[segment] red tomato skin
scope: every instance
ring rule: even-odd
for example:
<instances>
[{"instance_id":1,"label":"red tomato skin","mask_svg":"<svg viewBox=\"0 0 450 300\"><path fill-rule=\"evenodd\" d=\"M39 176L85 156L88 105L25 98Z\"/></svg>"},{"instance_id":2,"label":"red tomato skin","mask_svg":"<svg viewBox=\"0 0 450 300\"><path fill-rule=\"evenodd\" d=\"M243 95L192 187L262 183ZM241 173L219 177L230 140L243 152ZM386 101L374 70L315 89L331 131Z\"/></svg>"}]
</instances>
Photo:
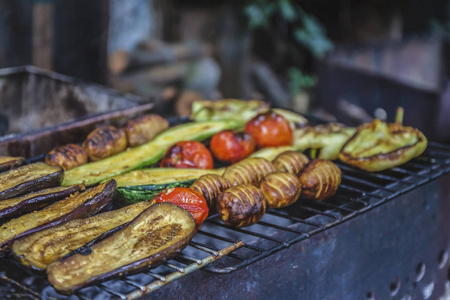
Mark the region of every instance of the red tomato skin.
<instances>
[{"instance_id":1,"label":"red tomato skin","mask_svg":"<svg viewBox=\"0 0 450 300\"><path fill-rule=\"evenodd\" d=\"M210 152L202 143L195 141L182 141L175 144L168 148L165 154L160 163L160 167L183 168L190 168L209 169L213 169L213 160L212 156Z\"/></svg>"},{"instance_id":2,"label":"red tomato skin","mask_svg":"<svg viewBox=\"0 0 450 300\"><path fill-rule=\"evenodd\" d=\"M158 194L154 198L154 203L168 202L172 203L184 209L189 212L192 216L198 228L200 228L202 224L208 215L209 211L206 199L198 192L189 188L179 187L175 188L170 188L165 190Z\"/></svg>"},{"instance_id":3,"label":"red tomato skin","mask_svg":"<svg viewBox=\"0 0 450 300\"><path fill-rule=\"evenodd\" d=\"M225 130L215 134L212 138L210 144L210 148L212 153L214 157L220 161L227 163L235 163L247 157L254 152L256 145L255 139L249 134L244 132L239 132L232 130Z\"/></svg>"},{"instance_id":4,"label":"red tomato skin","mask_svg":"<svg viewBox=\"0 0 450 300\"><path fill-rule=\"evenodd\" d=\"M292 130L288 121L283 117L279 115L272 111L268 111L268 112L260 114L248 121L245 127L245 132L251 135L255 138L258 148L273 147L283 146L287 145L291 145L293 141L293 135Z\"/></svg>"}]
</instances>

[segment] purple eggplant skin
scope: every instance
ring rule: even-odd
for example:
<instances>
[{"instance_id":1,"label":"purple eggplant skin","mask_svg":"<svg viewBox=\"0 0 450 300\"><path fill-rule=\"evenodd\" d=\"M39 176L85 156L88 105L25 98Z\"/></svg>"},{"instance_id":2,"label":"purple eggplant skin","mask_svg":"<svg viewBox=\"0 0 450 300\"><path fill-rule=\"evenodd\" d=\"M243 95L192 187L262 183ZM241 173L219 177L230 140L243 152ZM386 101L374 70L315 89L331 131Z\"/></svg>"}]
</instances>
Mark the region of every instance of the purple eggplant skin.
<instances>
[{"instance_id":1,"label":"purple eggplant skin","mask_svg":"<svg viewBox=\"0 0 450 300\"><path fill-rule=\"evenodd\" d=\"M196 227L192 216L183 209L171 203L159 203L151 206L142 213L126 226L92 247L90 254L75 254L68 258L55 261L49 264L47 268L48 280L59 293L70 294L81 288L121 276L138 273L158 265L174 257L186 247L196 232ZM107 257L103 253L108 253ZM124 243L125 239L129 242Z\"/></svg>"},{"instance_id":2,"label":"purple eggplant skin","mask_svg":"<svg viewBox=\"0 0 450 300\"><path fill-rule=\"evenodd\" d=\"M12 169L16 168L24 164L25 160L23 157L14 157L4 156L0 156L0 172L3 172Z\"/></svg>"},{"instance_id":3,"label":"purple eggplant skin","mask_svg":"<svg viewBox=\"0 0 450 300\"><path fill-rule=\"evenodd\" d=\"M0 200L11 198L31 192L60 185L63 179L64 173L63 169L58 166L53 166L40 162L23 166L16 169L12 169L6 172L0 173Z\"/></svg>"},{"instance_id":4,"label":"purple eggplant skin","mask_svg":"<svg viewBox=\"0 0 450 300\"><path fill-rule=\"evenodd\" d=\"M75 185L66 187L61 187L51 188L32 193L16 198L0 201L0 221L22 214L30 212L44 207L54 202L65 198L77 192L79 192L85 189L84 184ZM6 204L6 202L14 201L16 204L3 208L2 209L2 204Z\"/></svg>"},{"instance_id":5,"label":"purple eggplant skin","mask_svg":"<svg viewBox=\"0 0 450 300\"><path fill-rule=\"evenodd\" d=\"M110 204L117 186L115 180L110 180L106 182L77 195L72 195L60 201L54 203L41 210L26 214L18 218L5 223L0 226L0 254L10 248L13 241L22 237L39 231L51 227L64 223L70 220L91 216L100 211ZM69 207L69 205L74 198L77 199L87 195L92 195L83 201L78 200L79 204L71 209L64 211L65 207ZM53 214L54 218L44 215L48 212ZM8 232L8 227L13 227L12 232ZM32 220L38 218L39 222ZM44 216L48 219L43 220ZM31 226L30 223L36 223Z\"/></svg>"}]
</instances>

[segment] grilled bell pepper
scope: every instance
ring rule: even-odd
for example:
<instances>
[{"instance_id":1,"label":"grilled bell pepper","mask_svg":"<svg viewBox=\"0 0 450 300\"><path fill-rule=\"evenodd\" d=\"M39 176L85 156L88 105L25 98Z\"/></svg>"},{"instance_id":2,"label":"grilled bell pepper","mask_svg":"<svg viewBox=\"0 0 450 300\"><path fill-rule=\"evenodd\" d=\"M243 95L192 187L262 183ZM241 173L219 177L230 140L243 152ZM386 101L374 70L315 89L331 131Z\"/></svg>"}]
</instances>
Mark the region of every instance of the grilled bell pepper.
<instances>
[{"instance_id":1,"label":"grilled bell pepper","mask_svg":"<svg viewBox=\"0 0 450 300\"><path fill-rule=\"evenodd\" d=\"M334 160L339 158L339 154L342 147L351 137L355 133L356 129L352 127L346 127L340 124L334 123L323 125L318 125L313 127L309 126L300 128L294 130L294 140L293 144L296 148L305 150L306 149L319 150L318 159Z\"/></svg>"},{"instance_id":2,"label":"grilled bell pepper","mask_svg":"<svg viewBox=\"0 0 450 300\"><path fill-rule=\"evenodd\" d=\"M393 123L388 123L378 120L374 120L373 122L364 124L360 126L355 134L347 142L343 147L340 153L340 157L341 161L361 169L368 171L380 171L403 164L424 152L427 146L427 140L421 131L411 127L400 125L401 122Z\"/></svg>"}]
</instances>

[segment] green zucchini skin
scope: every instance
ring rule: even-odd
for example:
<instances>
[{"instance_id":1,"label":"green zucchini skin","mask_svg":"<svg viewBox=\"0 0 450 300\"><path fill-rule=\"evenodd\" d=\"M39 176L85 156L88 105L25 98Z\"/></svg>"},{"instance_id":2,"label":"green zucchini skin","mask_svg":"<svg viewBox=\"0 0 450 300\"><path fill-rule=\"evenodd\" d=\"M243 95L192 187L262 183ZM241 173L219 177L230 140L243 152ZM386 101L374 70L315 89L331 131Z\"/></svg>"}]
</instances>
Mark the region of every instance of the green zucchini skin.
<instances>
[{"instance_id":1,"label":"green zucchini skin","mask_svg":"<svg viewBox=\"0 0 450 300\"><path fill-rule=\"evenodd\" d=\"M243 127L242 123L234 121L210 121L206 122L197 122L184 124L170 128L157 136L154 140L139 146L99 161L89 163L70 170L65 173L63 184L64 186L82 183L86 185L92 185L112 177L118 175L156 163L163 155L167 148L175 143L185 140L194 140L201 141L225 129L233 129Z\"/></svg>"},{"instance_id":2,"label":"green zucchini skin","mask_svg":"<svg viewBox=\"0 0 450 300\"><path fill-rule=\"evenodd\" d=\"M164 190L169 188L184 187L190 187L195 180L195 179L190 180L165 184L146 185L127 187L118 188L114 197L114 203L119 206L126 206L137 202L144 201L150 201L158 194Z\"/></svg>"}]
</instances>

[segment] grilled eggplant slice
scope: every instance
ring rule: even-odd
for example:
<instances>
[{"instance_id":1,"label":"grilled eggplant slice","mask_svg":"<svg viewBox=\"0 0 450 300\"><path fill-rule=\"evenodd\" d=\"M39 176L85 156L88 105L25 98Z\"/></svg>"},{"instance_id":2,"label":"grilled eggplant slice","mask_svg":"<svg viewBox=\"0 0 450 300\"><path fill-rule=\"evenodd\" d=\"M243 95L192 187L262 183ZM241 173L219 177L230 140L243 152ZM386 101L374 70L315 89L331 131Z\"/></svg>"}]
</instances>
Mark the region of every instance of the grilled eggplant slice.
<instances>
[{"instance_id":1,"label":"grilled eggplant slice","mask_svg":"<svg viewBox=\"0 0 450 300\"><path fill-rule=\"evenodd\" d=\"M52 149L47 155L45 159L45 163L52 165L57 165L61 166L65 170L69 170L84 164L88 162L88 154L84 148L78 145L74 144L69 144Z\"/></svg>"},{"instance_id":2,"label":"grilled eggplant slice","mask_svg":"<svg viewBox=\"0 0 450 300\"><path fill-rule=\"evenodd\" d=\"M13 255L24 265L37 270L44 270L48 264L61 258L85 245L89 245L116 230L119 229L130 222L151 205L151 203L144 201L117 210L106 212L87 218L73 220L63 224L43 230L27 236L15 241L11 248Z\"/></svg>"},{"instance_id":3,"label":"grilled eggplant slice","mask_svg":"<svg viewBox=\"0 0 450 300\"><path fill-rule=\"evenodd\" d=\"M302 190L301 194L304 198L316 200L320 201L328 198L332 196L336 193L340 183L341 183L341 171L332 161L316 159L310 162L304 169L300 175L299 179L302 186Z\"/></svg>"},{"instance_id":4,"label":"grilled eggplant slice","mask_svg":"<svg viewBox=\"0 0 450 300\"><path fill-rule=\"evenodd\" d=\"M210 211L216 211L216 200L220 193L227 189L231 187L231 183L226 179L220 175L212 174L208 174L202 176L195 181L190 187L192 189L198 192L204 196L208 204Z\"/></svg>"},{"instance_id":5,"label":"grilled eggplant slice","mask_svg":"<svg viewBox=\"0 0 450 300\"><path fill-rule=\"evenodd\" d=\"M230 188L220 194L217 200L217 211L221 214L221 218L224 223L230 226L237 227L244 227L249 226L259 221L265 213L266 209L266 202L262 191L258 188L249 184L241 185Z\"/></svg>"},{"instance_id":6,"label":"grilled eggplant slice","mask_svg":"<svg viewBox=\"0 0 450 300\"><path fill-rule=\"evenodd\" d=\"M232 165L227 168L226 169L223 176L226 179L234 186L242 184L258 184L260 180L268 174L276 171L275 166L269 161L263 158L247 158L237 163Z\"/></svg>"},{"instance_id":7,"label":"grilled eggplant slice","mask_svg":"<svg viewBox=\"0 0 450 300\"><path fill-rule=\"evenodd\" d=\"M42 209L22 216L5 223L0 226L0 253L8 249L14 240L50 227L58 225L73 219L81 218L95 214L109 204L113 196L116 186L115 180L112 180L98 186L87 190L81 193L75 194Z\"/></svg>"},{"instance_id":8,"label":"grilled eggplant slice","mask_svg":"<svg viewBox=\"0 0 450 300\"><path fill-rule=\"evenodd\" d=\"M292 174L284 172L273 172L275 173L268 174L260 183L259 187L263 193L268 206L268 207L273 208L279 208L288 206L296 202L301 192L301 186L298 177Z\"/></svg>"},{"instance_id":9,"label":"grilled eggplant slice","mask_svg":"<svg viewBox=\"0 0 450 300\"><path fill-rule=\"evenodd\" d=\"M84 190L84 184L65 187L58 187L46 189L35 192L22 196L18 197L0 201L0 220L3 218L7 218L26 213L39 209L48 205L58 200L65 198L74 193Z\"/></svg>"},{"instance_id":10,"label":"grilled eggplant slice","mask_svg":"<svg viewBox=\"0 0 450 300\"><path fill-rule=\"evenodd\" d=\"M53 166L43 163L33 163L35 164L26 165L0 174L0 200L6 199L42 189L60 185L63 178L63 169L58 166Z\"/></svg>"},{"instance_id":11,"label":"grilled eggplant slice","mask_svg":"<svg viewBox=\"0 0 450 300\"><path fill-rule=\"evenodd\" d=\"M424 152L428 143L426 138L422 132L414 128L395 123L386 123L376 119L375 121L361 125L351 139L349 139L340 152L340 159L344 162L358 168L371 172L380 171L400 165L418 156Z\"/></svg>"},{"instance_id":12,"label":"grilled eggplant slice","mask_svg":"<svg viewBox=\"0 0 450 300\"><path fill-rule=\"evenodd\" d=\"M16 157L4 156L0 156L0 172L15 168L23 164L24 164L25 160L23 157Z\"/></svg>"},{"instance_id":13,"label":"grilled eggplant slice","mask_svg":"<svg viewBox=\"0 0 450 300\"><path fill-rule=\"evenodd\" d=\"M155 266L175 256L186 246L196 232L195 222L189 213L183 209L170 203L159 203L151 206L125 227L114 233L109 237L91 247L91 253L86 255L76 254L65 259L56 261L48 265L47 270L48 280L58 292L69 294L82 287L125 274L135 273Z\"/></svg>"},{"instance_id":14,"label":"grilled eggplant slice","mask_svg":"<svg viewBox=\"0 0 450 300\"><path fill-rule=\"evenodd\" d=\"M127 146L127 138L125 133L122 129L118 129L113 126L104 126L96 129L89 134L83 144L83 148L88 152L89 158L93 161L97 161L108 157L124 151Z\"/></svg>"},{"instance_id":15,"label":"grilled eggplant slice","mask_svg":"<svg viewBox=\"0 0 450 300\"><path fill-rule=\"evenodd\" d=\"M279 155L274 159L273 163L277 170L281 172L286 172L298 176L302 170L306 165L309 161L308 157L302 153L294 151L288 151Z\"/></svg>"},{"instance_id":16,"label":"grilled eggplant slice","mask_svg":"<svg viewBox=\"0 0 450 300\"><path fill-rule=\"evenodd\" d=\"M167 120L160 116L155 114L146 115L137 117L130 120L124 125L124 129L126 133L128 141L129 146L133 147L138 146L147 142L151 141L154 137L168 128L169 124Z\"/></svg>"}]
</instances>

